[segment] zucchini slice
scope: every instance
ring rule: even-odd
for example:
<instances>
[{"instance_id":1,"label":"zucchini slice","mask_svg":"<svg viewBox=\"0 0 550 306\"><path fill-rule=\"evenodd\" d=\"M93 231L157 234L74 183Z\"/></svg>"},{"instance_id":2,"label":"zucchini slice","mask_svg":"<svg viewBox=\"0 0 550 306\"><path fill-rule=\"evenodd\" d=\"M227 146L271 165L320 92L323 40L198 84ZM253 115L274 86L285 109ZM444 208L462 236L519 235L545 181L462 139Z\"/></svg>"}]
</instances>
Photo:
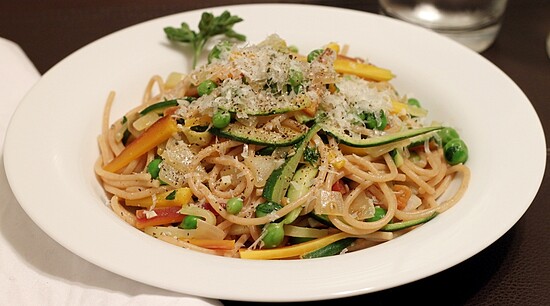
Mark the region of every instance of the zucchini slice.
<instances>
[{"instance_id":1,"label":"zucchini slice","mask_svg":"<svg viewBox=\"0 0 550 306\"><path fill-rule=\"evenodd\" d=\"M221 129L212 127L209 131L213 134L222 137L238 141L249 144L266 145L264 146L279 147L290 146L299 142L305 136L306 132L304 131L297 131L287 127L281 126L278 131L270 131L259 128L246 126L239 123L231 123L226 127Z\"/></svg>"},{"instance_id":2,"label":"zucchini slice","mask_svg":"<svg viewBox=\"0 0 550 306\"><path fill-rule=\"evenodd\" d=\"M267 200L279 203L286 194L287 190L301 160L305 149L312 137L320 130L320 126L318 124L314 124L308 131L303 138L300 144L293 155L287 158L285 162L278 168L274 170L268 178L265 185L262 196Z\"/></svg>"},{"instance_id":3,"label":"zucchini slice","mask_svg":"<svg viewBox=\"0 0 550 306\"><path fill-rule=\"evenodd\" d=\"M144 115L150 112L163 110L168 107L178 106L178 102L176 98L171 100L165 100L148 106L139 112L140 115Z\"/></svg>"},{"instance_id":4,"label":"zucchini slice","mask_svg":"<svg viewBox=\"0 0 550 306\"><path fill-rule=\"evenodd\" d=\"M244 113L250 116L262 116L280 114L302 110L308 107L312 104L311 99L306 95L302 94L297 96L290 102L286 101L282 99L278 101L275 97L275 101L269 100L265 103L255 103L253 107L246 107L240 104L232 104L228 106L224 105L220 105L219 108L225 111L233 113Z\"/></svg>"},{"instance_id":5,"label":"zucchini slice","mask_svg":"<svg viewBox=\"0 0 550 306\"><path fill-rule=\"evenodd\" d=\"M313 179L317 176L318 168L309 164L305 164L300 168L296 171L292 179L293 183L290 184L287 193L289 204L297 200L308 192L311 187L311 183ZM294 222L299 215L303 207L298 207L286 215L284 220L281 222L288 224Z\"/></svg>"},{"instance_id":6,"label":"zucchini slice","mask_svg":"<svg viewBox=\"0 0 550 306\"><path fill-rule=\"evenodd\" d=\"M327 125L323 125L322 129L327 133L337 139L339 142L352 147L373 147L390 143L435 131L443 128L442 126L424 127L415 129L411 129L402 131L395 133L375 137L365 138L358 138L349 136L345 132L341 130Z\"/></svg>"}]
</instances>

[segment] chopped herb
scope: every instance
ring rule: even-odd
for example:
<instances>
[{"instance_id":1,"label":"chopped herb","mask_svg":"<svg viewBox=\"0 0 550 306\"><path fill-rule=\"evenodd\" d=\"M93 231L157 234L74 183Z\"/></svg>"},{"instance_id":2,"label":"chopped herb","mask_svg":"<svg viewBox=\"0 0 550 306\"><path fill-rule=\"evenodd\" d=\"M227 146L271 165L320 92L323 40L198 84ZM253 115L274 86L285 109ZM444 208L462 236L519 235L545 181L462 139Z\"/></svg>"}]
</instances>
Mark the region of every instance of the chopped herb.
<instances>
[{"instance_id":1,"label":"chopped herb","mask_svg":"<svg viewBox=\"0 0 550 306\"><path fill-rule=\"evenodd\" d=\"M208 127L209 126L194 126L190 127L191 130L197 132L203 132L207 131Z\"/></svg>"},{"instance_id":2,"label":"chopped herb","mask_svg":"<svg viewBox=\"0 0 550 306\"><path fill-rule=\"evenodd\" d=\"M176 197L176 190L173 191L169 194L167 195L165 199L168 200L174 200Z\"/></svg>"},{"instance_id":3,"label":"chopped herb","mask_svg":"<svg viewBox=\"0 0 550 306\"><path fill-rule=\"evenodd\" d=\"M313 147L306 147L304 151L304 160L310 163L310 164L314 164L317 163L318 160L320 155L317 149Z\"/></svg>"}]
</instances>

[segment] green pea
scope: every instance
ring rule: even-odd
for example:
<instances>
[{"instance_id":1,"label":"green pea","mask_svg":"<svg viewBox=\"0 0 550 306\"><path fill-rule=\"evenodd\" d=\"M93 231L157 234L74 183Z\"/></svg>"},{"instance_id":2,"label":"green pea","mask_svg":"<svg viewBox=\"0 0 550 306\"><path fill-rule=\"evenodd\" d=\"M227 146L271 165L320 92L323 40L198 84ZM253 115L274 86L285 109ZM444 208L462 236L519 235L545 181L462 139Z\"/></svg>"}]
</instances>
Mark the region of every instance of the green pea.
<instances>
[{"instance_id":1,"label":"green pea","mask_svg":"<svg viewBox=\"0 0 550 306\"><path fill-rule=\"evenodd\" d=\"M451 140L459 138L459 135L456 130L450 127L446 127L438 131L438 134L441 139L442 145L444 146Z\"/></svg>"},{"instance_id":2,"label":"green pea","mask_svg":"<svg viewBox=\"0 0 550 306\"><path fill-rule=\"evenodd\" d=\"M386 214L386 210L383 208L377 206L376 208L375 206L375 211L373 216L364 220L367 222L372 222L377 221L383 218Z\"/></svg>"},{"instance_id":3,"label":"green pea","mask_svg":"<svg viewBox=\"0 0 550 306\"><path fill-rule=\"evenodd\" d=\"M303 78L303 74L301 71L297 70L291 70L289 76L289 83L295 93L298 93L302 87Z\"/></svg>"},{"instance_id":4,"label":"green pea","mask_svg":"<svg viewBox=\"0 0 550 306\"><path fill-rule=\"evenodd\" d=\"M198 85L197 90L199 96L207 95L211 93L217 86L217 85L214 81L210 80L205 80Z\"/></svg>"},{"instance_id":5,"label":"green pea","mask_svg":"<svg viewBox=\"0 0 550 306\"><path fill-rule=\"evenodd\" d=\"M256 208L256 217L263 217L269 214L282 208L282 205L279 204L275 202L270 201L259 204Z\"/></svg>"},{"instance_id":6,"label":"green pea","mask_svg":"<svg viewBox=\"0 0 550 306\"><path fill-rule=\"evenodd\" d=\"M219 110L213 115L212 119L212 123L214 127L219 128L224 128L229 125L229 124L231 120L231 115L230 113L226 111Z\"/></svg>"},{"instance_id":7,"label":"green pea","mask_svg":"<svg viewBox=\"0 0 550 306\"><path fill-rule=\"evenodd\" d=\"M239 213L242 209L243 205L243 201L242 199L237 197L232 197L234 198L229 199L226 204L226 209L230 214L235 215Z\"/></svg>"},{"instance_id":8,"label":"green pea","mask_svg":"<svg viewBox=\"0 0 550 306\"><path fill-rule=\"evenodd\" d=\"M157 179L159 175L160 171L160 164L162 161L162 159L160 158L155 158L149 163L147 167L147 171L151 176L153 179Z\"/></svg>"},{"instance_id":9,"label":"green pea","mask_svg":"<svg viewBox=\"0 0 550 306\"><path fill-rule=\"evenodd\" d=\"M233 44L231 42L227 41L221 41L221 42L215 45L208 55L208 62L209 64L215 60L216 59L220 59L220 55L224 52L230 50Z\"/></svg>"},{"instance_id":10,"label":"green pea","mask_svg":"<svg viewBox=\"0 0 550 306\"><path fill-rule=\"evenodd\" d=\"M184 229L196 229L197 227L197 221L199 218L199 217L191 215L186 215L178 227Z\"/></svg>"},{"instance_id":11,"label":"green pea","mask_svg":"<svg viewBox=\"0 0 550 306\"><path fill-rule=\"evenodd\" d=\"M462 139L456 138L449 141L444 147L444 155L449 164L454 165L466 162L468 158L468 148Z\"/></svg>"},{"instance_id":12,"label":"green pea","mask_svg":"<svg viewBox=\"0 0 550 306\"><path fill-rule=\"evenodd\" d=\"M307 61L310 63L314 60L319 56L321 55L324 50L322 49L315 49L309 53L307 57Z\"/></svg>"},{"instance_id":13,"label":"green pea","mask_svg":"<svg viewBox=\"0 0 550 306\"><path fill-rule=\"evenodd\" d=\"M413 98L409 98L407 101L407 104L413 106L421 108L419 107L421 107L420 103L417 99Z\"/></svg>"},{"instance_id":14,"label":"green pea","mask_svg":"<svg viewBox=\"0 0 550 306\"><path fill-rule=\"evenodd\" d=\"M278 223L270 223L265 226L264 226L263 230L265 234L262 240L265 248L273 248L279 246L282 242L284 238L284 228L282 224Z\"/></svg>"},{"instance_id":15,"label":"green pea","mask_svg":"<svg viewBox=\"0 0 550 306\"><path fill-rule=\"evenodd\" d=\"M364 118L365 126L370 129L383 130L386 128L387 124L387 118L384 111L380 110L378 117L374 112L363 114Z\"/></svg>"}]
</instances>

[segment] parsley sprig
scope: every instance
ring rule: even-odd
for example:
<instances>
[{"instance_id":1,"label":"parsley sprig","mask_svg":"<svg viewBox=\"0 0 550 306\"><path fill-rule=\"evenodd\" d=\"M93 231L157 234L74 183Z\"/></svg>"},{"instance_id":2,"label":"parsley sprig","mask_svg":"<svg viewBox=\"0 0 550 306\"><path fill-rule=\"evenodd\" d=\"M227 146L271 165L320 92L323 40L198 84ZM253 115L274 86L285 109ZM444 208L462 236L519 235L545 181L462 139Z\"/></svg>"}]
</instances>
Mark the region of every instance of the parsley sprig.
<instances>
[{"instance_id":1,"label":"parsley sprig","mask_svg":"<svg viewBox=\"0 0 550 306\"><path fill-rule=\"evenodd\" d=\"M205 11L202 15L198 25L199 31L198 33L190 29L189 25L183 21L180 28L168 27L164 28L164 31L168 39L175 42L190 43L192 46L194 51L193 62L193 68L196 68L197 61L201 54L207 41L212 37L223 34L227 37L236 39L240 41L245 41L247 37L233 30L233 26L237 23L243 20L243 19L237 16L231 15L228 11L224 11L221 15L215 16L211 13Z\"/></svg>"}]
</instances>

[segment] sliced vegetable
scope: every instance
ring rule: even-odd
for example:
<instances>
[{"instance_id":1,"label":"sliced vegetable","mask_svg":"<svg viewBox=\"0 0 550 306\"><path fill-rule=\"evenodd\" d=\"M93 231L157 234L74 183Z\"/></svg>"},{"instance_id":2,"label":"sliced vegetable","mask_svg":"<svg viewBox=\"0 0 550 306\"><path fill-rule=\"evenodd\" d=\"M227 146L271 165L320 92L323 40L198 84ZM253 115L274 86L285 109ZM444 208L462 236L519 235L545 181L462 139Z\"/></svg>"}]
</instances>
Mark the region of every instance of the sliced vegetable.
<instances>
[{"instance_id":1,"label":"sliced vegetable","mask_svg":"<svg viewBox=\"0 0 550 306\"><path fill-rule=\"evenodd\" d=\"M192 199L192 192L190 188L186 187L183 187L175 190L168 191L155 195L155 207L164 207L175 206L181 208L181 206L190 203ZM147 198L135 199L126 199L124 203L128 206L150 208L153 204L153 197L145 197Z\"/></svg>"},{"instance_id":2,"label":"sliced vegetable","mask_svg":"<svg viewBox=\"0 0 550 306\"><path fill-rule=\"evenodd\" d=\"M303 156L306 147L311 139L320 129L319 125L315 123L309 130L302 139L300 144L293 155L286 159L285 163L272 172L265 185L262 196L267 200L279 203L285 195L296 170Z\"/></svg>"},{"instance_id":3,"label":"sliced vegetable","mask_svg":"<svg viewBox=\"0 0 550 306\"><path fill-rule=\"evenodd\" d=\"M304 137L306 133L295 130L285 126L280 126L277 131L269 131L264 129L246 126L239 123L231 123L224 128L218 128L214 127L209 130L212 134L222 137L239 141L244 143L270 146L275 147L290 146L299 142Z\"/></svg>"},{"instance_id":4,"label":"sliced vegetable","mask_svg":"<svg viewBox=\"0 0 550 306\"><path fill-rule=\"evenodd\" d=\"M243 249L239 250L240 257L243 259L276 259L297 257L321 248L334 242L351 236L350 234L342 232L321 238L309 241L294 245L273 249L263 249L259 250Z\"/></svg>"},{"instance_id":5,"label":"sliced vegetable","mask_svg":"<svg viewBox=\"0 0 550 306\"><path fill-rule=\"evenodd\" d=\"M367 138L358 138L352 137L348 135L343 131L328 125L323 125L323 130L332 136L336 138L339 142L352 147L372 147L386 144L398 141L427 133L441 129L443 127L426 127L414 129L411 129L385 135Z\"/></svg>"},{"instance_id":6,"label":"sliced vegetable","mask_svg":"<svg viewBox=\"0 0 550 306\"><path fill-rule=\"evenodd\" d=\"M345 74L350 74L355 75L362 78L377 81L387 81L391 80L394 76L391 71L383 68L378 67L373 65L360 62L347 58L339 56L334 62L334 68L338 73Z\"/></svg>"},{"instance_id":7,"label":"sliced vegetable","mask_svg":"<svg viewBox=\"0 0 550 306\"><path fill-rule=\"evenodd\" d=\"M180 207L175 206L173 207L162 207L156 208L152 210L136 210L136 228L141 229L151 226L166 225L183 221L184 215L178 213Z\"/></svg>"},{"instance_id":8,"label":"sliced vegetable","mask_svg":"<svg viewBox=\"0 0 550 306\"><path fill-rule=\"evenodd\" d=\"M318 168L309 164L305 164L297 170L294 175L288 189L287 194L288 202L292 203L299 199L307 193L311 187L312 183L316 176L318 172ZM299 215L302 208L298 207L286 215L284 219L281 222L285 224L289 224L293 222Z\"/></svg>"},{"instance_id":9,"label":"sliced vegetable","mask_svg":"<svg viewBox=\"0 0 550 306\"><path fill-rule=\"evenodd\" d=\"M176 98L172 100L167 100L153 104L152 104L148 106L144 109L139 112L140 115L144 115L153 111L157 112L160 110L167 109L165 108L171 107L178 106L178 102Z\"/></svg>"},{"instance_id":10,"label":"sliced vegetable","mask_svg":"<svg viewBox=\"0 0 550 306\"><path fill-rule=\"evenodd\" d=\"M129 164L133 160L141 156L165 141L175 133L177 132L177 123L169 116L160 119L156 122L133 141L126 146L124 150L110 162L103 167L104 170L111 172L116 172Z\"/></svg>"},{"instance_id":11,"label":"sliced vegetable","mask_svg":"<svg viewBox=\"0 0 550 306\"><path fill-rule=\"evenodd\" d=\"M326 246L308 253L307 253L300 257L304 259L317 258L331 256L340 254L343 250L350 246L357 238L346 238L341 240L334 242Z\"/></svg>"},{"instance_id":12,"label":"sliced vegetable","mask_svg":"<svg viewBox=\"0 0 550 306\"><path fill-rule=\"evenodd\" d=\"M389 153L393 160L397 168L402 166L404 162L403 157L399 150L398 149L394 149Z\"/></svg>"},{"instance_id":13,"label":"sliced vegetable","mask_svg":"<svg viewBox=\"0 0 550 306\"><path fill-rule=\"evenodd\" d=\"M379 230L383 231L395 231L404 229L427 222L434 218L437 214L438 213L433 213L433 214L427 217L411 220L393 223L390 223L386 225Z\"/></svg>"},{"instance_id":14,"label":"sliced vegetable","mask_svg":"<svg viewBox=\"0 0 550 306\"><path fill-rule=\"evenodd\" d=\"M281 105L277 103L260 103L256 104L252 107L244 107L239 104L234 104L227 106L220 106L220 109L233 113L243 113L250 116L263 116L287 113L301 110L305 110L309 108L313 103L311 99L306 95L302 93L298 93L291 103Z\"/></svg>"},{"instance_id":15,"label":"sliced vegetable","mask_svg":"<svg viewBox=\"0 0 550 306\"><path fill-rule=\"evenodd\" d=\"M408 114L414 117L423 117L427 116L428 112L427 110L418 106L404 103L393 100L392 101L392 107L390 110L391 113L397 114L401 114L402 111L404 111Z\"/></svg>"}]
</instances>

